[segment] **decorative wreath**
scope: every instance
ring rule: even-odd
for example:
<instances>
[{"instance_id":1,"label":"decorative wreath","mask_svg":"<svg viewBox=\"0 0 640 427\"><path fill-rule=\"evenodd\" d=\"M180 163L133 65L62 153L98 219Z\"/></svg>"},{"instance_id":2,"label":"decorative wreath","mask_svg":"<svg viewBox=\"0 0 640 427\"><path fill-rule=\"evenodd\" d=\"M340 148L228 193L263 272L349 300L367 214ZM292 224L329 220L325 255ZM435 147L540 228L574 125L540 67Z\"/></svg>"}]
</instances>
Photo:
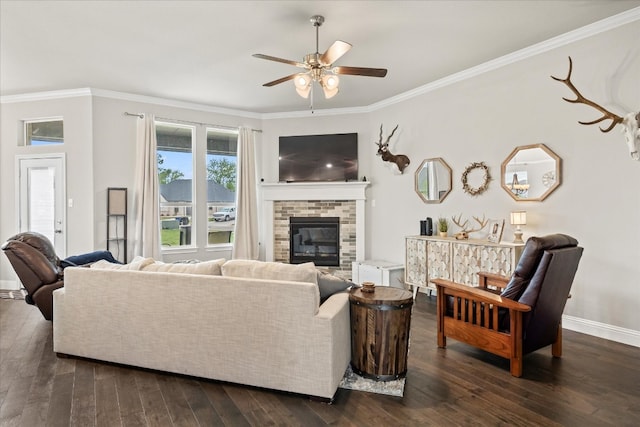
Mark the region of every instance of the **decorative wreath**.
<instances>
[{"instance_id":1,"label":"decorative wreath","mask_svg":"<svg viewBox=\"0 0 640 427\"><path fill-rule=\"evenodd\" d=\"M475 196L481 194L487 190L491 178L488 166L486 166L484 162L474 162L466 168L462 175L463 190L470 195ZM484 173L484 181L482 185L476 188L469 186L468 181L468 174L475 169L481 169Z\"/></svg>"}]
</instances>

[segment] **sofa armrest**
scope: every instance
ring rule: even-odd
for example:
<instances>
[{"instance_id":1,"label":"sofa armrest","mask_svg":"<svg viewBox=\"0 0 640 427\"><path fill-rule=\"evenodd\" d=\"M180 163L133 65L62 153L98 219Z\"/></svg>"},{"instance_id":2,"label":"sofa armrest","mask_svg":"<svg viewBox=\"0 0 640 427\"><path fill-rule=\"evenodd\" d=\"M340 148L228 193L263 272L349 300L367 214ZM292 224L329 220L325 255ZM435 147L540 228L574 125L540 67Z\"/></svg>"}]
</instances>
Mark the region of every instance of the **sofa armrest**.
<instances>
[{"instance_id":1,"label":"sofa armrest","mask_svg":"<svg viewBox=\"0 0 640 427\"><path fill-rule=\"evenodd\" d=\"M334 318L340 314L344 310L349 311L348 298L349 294L346 292L339 292L329 297L324 303L320 305L317 315L318 318L325 319L330 319Z\"/></svg>"}]
</instances>

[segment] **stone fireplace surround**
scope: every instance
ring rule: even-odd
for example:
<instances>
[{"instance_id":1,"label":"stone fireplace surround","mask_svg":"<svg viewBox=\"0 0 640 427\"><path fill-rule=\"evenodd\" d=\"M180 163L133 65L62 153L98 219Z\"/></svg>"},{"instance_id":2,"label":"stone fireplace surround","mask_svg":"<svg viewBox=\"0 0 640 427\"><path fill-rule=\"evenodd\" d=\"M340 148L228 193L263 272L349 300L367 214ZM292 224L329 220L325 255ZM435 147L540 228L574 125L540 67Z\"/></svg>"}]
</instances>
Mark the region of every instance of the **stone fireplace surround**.
<instances>
[{"instance_id":1,"label":"stone fireplace surround","mask_svg":"<svg viewBox=\"0 0 640 427\"><path fill-rule=\"evenodd\" d=\"M306 217L315 216L336 216L341 218L340 240L341 250L340 269L351 271L351 262L364 260L365 242L365 190L370 182L313 182L262 184L262 217L264 221L264 237L265 257L266 261L276 261L289 262L289 216L302 216Z\"/></svg>"}]
</instances>

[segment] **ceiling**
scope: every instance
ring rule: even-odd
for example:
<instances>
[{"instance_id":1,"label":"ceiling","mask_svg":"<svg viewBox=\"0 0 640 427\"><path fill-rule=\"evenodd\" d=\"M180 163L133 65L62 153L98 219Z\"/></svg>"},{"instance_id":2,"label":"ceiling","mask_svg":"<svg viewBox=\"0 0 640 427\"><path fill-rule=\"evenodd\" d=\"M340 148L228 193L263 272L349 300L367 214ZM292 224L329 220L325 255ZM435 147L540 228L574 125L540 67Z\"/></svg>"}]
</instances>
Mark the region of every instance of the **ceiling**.
<instances>
[{"instance_id":1,"label":"ceiling","mask_svg":"<svg viewBox=\"0 0 640 427\"><path fill-rule=\"evenodd\" d=\"M319 51L323 51L337 39L351 43L354 47L335 64L389 69L386 78L341 76L340 94L327 101L317 89L314 104L315 109L365 107L461 71L639 6L640 0L471 1L14 1L0 0L0 92L1 96L89 87L259 113L302 111L309 108L309 101L297 96L291 81L269 88L261 85L300 70L290 65L253 58L251 54L260 53L297 61L315 50L315 30L308 19L320 13L326 20L320 31Z\"/></svg>"}]
</instances>

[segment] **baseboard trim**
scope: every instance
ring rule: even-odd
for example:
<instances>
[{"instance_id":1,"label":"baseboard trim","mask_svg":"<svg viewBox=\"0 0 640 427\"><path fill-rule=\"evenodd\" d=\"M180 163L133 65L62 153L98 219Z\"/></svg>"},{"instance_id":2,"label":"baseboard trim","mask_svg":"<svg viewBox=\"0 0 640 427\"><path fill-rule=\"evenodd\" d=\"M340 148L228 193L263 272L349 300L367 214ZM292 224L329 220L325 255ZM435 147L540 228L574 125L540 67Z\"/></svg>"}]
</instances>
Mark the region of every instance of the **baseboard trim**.
<instances>
[{"instance_id":1,"label":"baseboard trim","mask_svg":"<svg viewBox=\"0 0 640 427\"><path fill-rule=\"evenodd\" d=\"M637 347L640 347L640 331L615 326L572 316L563 315L562 326L566 329L590 335L609 340Z\"/></svg>"},{"instance_id":2,"label":"baseboard trim","mask_svg":"<svg viewBox=\"0 0 640 427\"><path fill-rule=\"evenodd\" d=\"M18 290L20 289L20 285L18 281L10 280L0 280L0 289L9 290Z\"/></svg>"}]
</instances>

